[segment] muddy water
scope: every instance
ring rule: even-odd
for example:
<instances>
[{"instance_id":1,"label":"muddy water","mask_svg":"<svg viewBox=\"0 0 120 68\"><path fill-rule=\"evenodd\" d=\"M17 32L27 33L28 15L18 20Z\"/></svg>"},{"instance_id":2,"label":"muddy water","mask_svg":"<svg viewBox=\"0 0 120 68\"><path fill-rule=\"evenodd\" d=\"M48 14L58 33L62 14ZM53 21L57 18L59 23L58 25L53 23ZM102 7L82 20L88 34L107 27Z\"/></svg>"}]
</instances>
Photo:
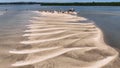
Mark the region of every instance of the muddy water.
<instances>
[{"instance_id":1,"label":"muddy water","mask_svg":"<svg viewBox=\"0 0 120 68\"><path fill-rule=\"evenodd\" d=\"M26 29L25 25L28 24L28 20L34 15L30 13L32 12L27 12L21 11L19 12L15 11L11 11L5 12L7 11L1 11L2 13L4 12L4 14L0 15L0 68L8 68L11 63L16 61L17 60L22 59L26 56L20 55L13 55L8 53L8 51L13 50L11 49L21 48L22 46L26 47L25 46L20 44L19 42L24 39L25 39L25 38L21 36L25 33L22 31Z\"/></svg>"}]
</instances>

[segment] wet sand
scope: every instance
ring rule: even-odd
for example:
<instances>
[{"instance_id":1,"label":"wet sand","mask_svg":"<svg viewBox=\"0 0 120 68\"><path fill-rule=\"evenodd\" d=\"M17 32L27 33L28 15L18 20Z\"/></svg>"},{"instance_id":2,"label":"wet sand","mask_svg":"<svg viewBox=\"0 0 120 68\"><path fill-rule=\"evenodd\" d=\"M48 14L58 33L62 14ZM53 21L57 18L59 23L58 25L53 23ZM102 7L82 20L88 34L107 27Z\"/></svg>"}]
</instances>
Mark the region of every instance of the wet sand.
<instances>
[{"instance_id":1,"label":"wet sand","mask_svg":"<svg viewBox=\"0 0 120 68\"><path fill-rule=\"evenodd\" d=\"M10 56L8 60L6 58L6 65L4 62L1 66L0 64L0 66L5 68L101 68L107 66L108 66L114 62L119 56L118 52L114 49L105 43L102 31L93 23L86 23L80 22L78 21L83 21L87 20L86 18L75 16L77 15L64 14L52 13L46 12L48 13L36 11L33 11L29 12L37 15L35 17L35 15L30 18L28 22L30 24L28 24L24 26L28 28L22 32L24 32L24 34L20 36L24 38L19 41L19 45L22 45L20 46L11 48L6 54L9 54L11 57ZM75 22L79 22L80 23L73 23ZM11 62L9 61L10 59L11 61ZM13 57L14 55L14 59Z\"/></svg>"},{"instance_id":2,"label":"wet sand","mask_svg":"<svg viewBox=\"0 0 120 68\"><path fill-rule=\"evenodd\" d=\"M4 15L5 11L0 11L0 15Z\"/></svg>"}]
</instances>

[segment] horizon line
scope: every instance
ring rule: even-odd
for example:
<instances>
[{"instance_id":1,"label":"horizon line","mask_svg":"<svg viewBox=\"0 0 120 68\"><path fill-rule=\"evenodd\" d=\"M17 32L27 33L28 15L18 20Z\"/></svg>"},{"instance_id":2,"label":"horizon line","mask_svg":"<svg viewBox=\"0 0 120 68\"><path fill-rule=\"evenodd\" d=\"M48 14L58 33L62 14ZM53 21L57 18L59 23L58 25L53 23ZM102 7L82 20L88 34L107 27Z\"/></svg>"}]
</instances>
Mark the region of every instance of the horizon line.
<instances>
[{"instance_id":1,"label":"horizon line","mask_svg":"<svg viewBox=\"0 0 120 68\"><path fill-rule=\"evenodd\" d=\"M28 2L35 3L90 3L95 2L99 3L100 1L90 1L92 2L87 1L89 2L42 2L30 1L20 1L16 2L18 1L14 1L12 2L0 2L1 3L30 3ZM120 2L120 1L111 1L112 2ZM102 2L104 3L105 1L101 1ZM109 1L106 1L108 4Z\"/></svg>"}]
</instances>

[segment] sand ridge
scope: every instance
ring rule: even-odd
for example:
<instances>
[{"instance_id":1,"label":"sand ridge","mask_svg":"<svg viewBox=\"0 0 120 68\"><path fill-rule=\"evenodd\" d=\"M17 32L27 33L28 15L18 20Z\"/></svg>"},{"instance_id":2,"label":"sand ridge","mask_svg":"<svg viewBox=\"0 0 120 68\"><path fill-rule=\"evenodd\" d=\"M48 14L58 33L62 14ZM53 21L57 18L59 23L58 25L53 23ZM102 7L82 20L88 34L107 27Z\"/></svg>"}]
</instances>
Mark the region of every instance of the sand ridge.
<instances>
[{"instance_id":1,"label":"sand ridge","mask_svg":"<svg viewBox=\"0 0 120 68\"><path fill-rule=\"evenodd\" d=\"M48 13L35 11L34 13L41 15L38 17L33 17L30 22L31 24L26 26L30 29L23 31L26 33L22 36L28 37L28 40L24 40L20 42L20 44L29 45L33 46L32 47L31 49L21 50L15 50L9 51L9 53L14 54L27 54L28 56L23 60L11 64L12 67L17 67L21 66L32 65L36 68L41 68L39 67L46 68L87 68L101 68L107 65L113 61L118 57L118 52L106 44L105 43L103 39L103 35L101 30L93 23L81 23L83 22L75 23L71 23L68 21L74 22L78 22L78 20L80 21L87 20L86 18L80 17L73 15L68 14ZM71 41L77 40L75 39L79 39L75 42L69 43L71 42L66 42L66 40L73 40ZM46 46L52 46L54 47L49 47L49 48ZM42 48L42 46L46 47L47 48ZM66 43L68 43L68 44L66 47ZM53 45L57 45L57 47L54 46ZM60 60L59 57L62 57ZM62 60L65 59L66 57L66 60ZM42 21L44 22L41 22ZM110 50L112 51L109 51ZM50 62L47 62L48 61Z\"/></svg>"}]
</instances>

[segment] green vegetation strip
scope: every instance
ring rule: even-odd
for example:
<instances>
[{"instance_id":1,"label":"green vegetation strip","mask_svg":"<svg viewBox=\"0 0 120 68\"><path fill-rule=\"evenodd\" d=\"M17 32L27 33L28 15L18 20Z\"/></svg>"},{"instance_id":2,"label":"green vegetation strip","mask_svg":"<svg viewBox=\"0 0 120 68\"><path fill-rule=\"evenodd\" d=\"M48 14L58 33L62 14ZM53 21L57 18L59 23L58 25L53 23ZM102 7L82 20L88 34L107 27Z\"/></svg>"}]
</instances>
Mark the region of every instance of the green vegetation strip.
<instances>
[{"instance_id":1,"label":"green vegetation strip","mask_svg":"<svg viewBox=\"0 0 120 68\"><path fill-rule=\"evenodd\" d=\"M0 5L20 5L33 4L40 4L42 6L120 6L120 2L82 2L68 3L50 3L36 2L6 2L8 3L4 2L6 3L0 3Z\"/></svg>"}]
</instances>

